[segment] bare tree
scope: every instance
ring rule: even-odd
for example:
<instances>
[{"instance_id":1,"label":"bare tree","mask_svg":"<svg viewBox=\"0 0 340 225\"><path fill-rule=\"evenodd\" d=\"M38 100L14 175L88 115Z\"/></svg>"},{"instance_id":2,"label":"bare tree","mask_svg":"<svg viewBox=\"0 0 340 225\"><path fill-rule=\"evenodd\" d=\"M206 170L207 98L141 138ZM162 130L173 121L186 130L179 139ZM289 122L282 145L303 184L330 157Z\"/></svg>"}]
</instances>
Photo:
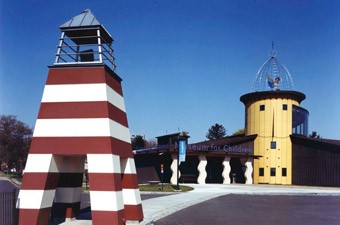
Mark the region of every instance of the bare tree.
<instances>
[{"instance_id":1,"label":"bare tree","mask_svg":"<svg viewBox=\"0 0 340 225\"><path fill-rule=\"evenodd\" d=\"M148 139L150 140L146 141L146 143L145 147L153 147L157 146L157 142L156 139Z\"/></svg>"}]
</instances>

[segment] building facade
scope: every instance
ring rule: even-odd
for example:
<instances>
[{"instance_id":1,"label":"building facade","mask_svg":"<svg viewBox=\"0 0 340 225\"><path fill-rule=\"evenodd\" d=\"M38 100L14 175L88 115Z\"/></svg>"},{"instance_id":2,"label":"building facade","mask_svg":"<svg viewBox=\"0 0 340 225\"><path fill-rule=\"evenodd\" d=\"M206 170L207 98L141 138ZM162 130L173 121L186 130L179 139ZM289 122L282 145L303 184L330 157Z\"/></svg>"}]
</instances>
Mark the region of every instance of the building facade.
<instances>
[{"instance_id":1,"label":"building facade","mask_svg":"<svg viewBox=\"0 0 340 225\"><path fill-rule=\"evenodd\" d=\"M308 122L309 112L301 106L301 102L307 97L302 93L294 90L293 80L287 68L277 59L275 50L273 45L268 58L255 75L251 92L241 96L240 100L245 106L245 135L225 137L218 140L204 141L187 145L187 156L186 161L181 163L179 176L177 179L177 168L178 150L176 146L180 133L171 134L158 137L158 146L151 148L134 151L139 182L146 182L151 179L175 184L178 178L181 182L208 183L219 183L228 184L232 183L261 184L332 186L340 186L340 140L317 139L308 137Z\"/></svg>"},{"instance_id":2,"label":"building facade","mask_svg":"<svg viewBox=\"0 0 340 225\"><path fill-rule=\"evenodd\" d=\"M216 140L205 141L186 145L186 158L184 162L179 163L179 181L185 183L197 183L201 184L210 183L221 183L225 184L236 183L240 183L253 184L253 162L260 157L254 154L254 141L257 135L251 135L247 136L241 135L236 135L223 138ZM175 184L177 183L178 141L182 137L188 142L189 136L185 135L181 137L181 133L175 133L157 137L158 145L154 147L142 149L134 150L134 155L136 163L137 173L139 183L145 183L157 180L161 182Z\"/></svg>"}]
</instances>

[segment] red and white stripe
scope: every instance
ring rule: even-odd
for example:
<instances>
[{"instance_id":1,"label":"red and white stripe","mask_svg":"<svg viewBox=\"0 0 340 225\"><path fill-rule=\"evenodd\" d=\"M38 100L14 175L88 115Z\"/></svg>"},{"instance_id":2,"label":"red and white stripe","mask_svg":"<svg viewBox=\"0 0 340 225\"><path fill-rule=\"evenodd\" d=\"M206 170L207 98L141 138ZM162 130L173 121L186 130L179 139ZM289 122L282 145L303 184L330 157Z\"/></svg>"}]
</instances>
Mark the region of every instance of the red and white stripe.
<instances>
[{"instance_id":1,"label":"red and white stripe","mask_svg":"<svg viewBox=\"0 0 340 225\"><path fill-rule=\"evenodd\" d=\"M87 157L90 186L90 193L93 225L123 224L123 220L130 220L139 221L143 219L143 215L131 145L123 95L119 77L103 66L95 67L63 68L51 68L45 87L26 166L22 187L19 196L19 225L47 224L49 215L53 206L52 216L71 218L77 216L79 210L85 157Z\"/></svg>"},{"instance_id":2,"label":"red and white stripe","mask_svg":"<svg viewBox=\"0 0 340 225\"><path fill-rule=\"evenodd\" d=\"M20 192L19 193L17 205L19 209L19 224L32 225L43 224L47 224L53 203L54 198L59 176L59 171L58 166L60 166L62 162L62 156L59 156L51 154L41 154L37 155L33 154L29 154L27 159L25 171Z\"/></svg>"},{"instance_id":3,"label":"red and white stripe","mask_svg":"<svg viewBox=\"0 0 340 225\"><path fill-rule=\"evenodd\" d=\"M122 186L124 205L124 216L127 220L136 221L141 220L138 218L143 218L142 208L140 194L138 186L138 183L136 178L137 176L135 165L134 158L121 158L121 170L123 175L122 178Z\"/></svg>"},{"instance_id":4,"label":"red and white stripe","mask_svg":"<svg viewBox=\"0 0 340 225\"><path fill-rule=\"evenodd\" d=\"M59 173L58 183L55 194L54 202L52 210L52 214L54 218L73 218L79 214L80 206L81 202L82 186L83 181L84 165L85 157L73 156L64 156L63 159L62 165L60 166Z\"/></svg>"},{"instance_id":5,"label":"red and white stripe","mask_svg":"<svg viewBox=\"0 0 340 225\"><path fill-rule=\"evenodd\" d=\"M105 222L100 220L102 220L102 216L105 215L115 221L119 222L119 224L123 224L123 212L124 208L122 191L121 180L120 157L116 155L110 154L87 154L88 163L88 167L90 186L90 193L92 216L92 220L94 224L97 220L99 225ZM107 220L105 224L110 224Z\"/></svg>"}]
</instances>

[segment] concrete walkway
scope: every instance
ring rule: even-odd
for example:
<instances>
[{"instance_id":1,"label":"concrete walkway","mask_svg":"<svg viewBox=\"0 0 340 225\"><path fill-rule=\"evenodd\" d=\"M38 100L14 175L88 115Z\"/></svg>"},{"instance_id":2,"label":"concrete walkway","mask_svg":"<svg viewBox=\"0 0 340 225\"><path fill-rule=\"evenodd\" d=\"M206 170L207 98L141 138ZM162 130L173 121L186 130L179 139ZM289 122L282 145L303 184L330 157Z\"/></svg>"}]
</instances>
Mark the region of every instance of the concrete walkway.
<instances>
[{"instance_id":1,"label":"concrete walkway","mask_svg":"<svg viewBox=\"0 0 340 225\"><path fill-rule=\"evenodd\" d=\"M267 185L246 185L234 184L230 185L214 184L207 184L203 185L195 184L186 184L195 188L193 191L168 195L160 197L143 200L142 202L144 214L144 220L139 224L144 225L151 225L155 221L187 207L203 202L210 199L229 194L252 195L307 195L336 196L340 196L340 188L309 187L301 186L289 186ZM72 221L61 223L64 225L92 225L92 221L88 220L78 220L76 221Z\"/></svg>"}]
</instances>

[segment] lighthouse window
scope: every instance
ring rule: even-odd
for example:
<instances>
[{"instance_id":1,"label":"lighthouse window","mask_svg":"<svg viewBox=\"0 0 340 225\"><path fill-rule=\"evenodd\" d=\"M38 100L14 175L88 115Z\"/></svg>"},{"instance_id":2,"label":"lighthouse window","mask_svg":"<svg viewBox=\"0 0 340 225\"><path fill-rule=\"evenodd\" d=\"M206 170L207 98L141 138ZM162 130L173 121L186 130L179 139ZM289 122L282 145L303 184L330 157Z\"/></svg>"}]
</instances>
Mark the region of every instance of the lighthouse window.
<instances>
[{"instance_id":1,"label":"lighthouse window","mask_svg":"<svg viewBox=\"0 0 340 225\"><path fill-rule=\"evenodd\" d=\"M308 135L308 122L309 112L305 109L304 108L293 105L292 110L292 133L294 134L298 134L306 136Z\"/></svg>"},{"instance_id":2,"label":"lighthouse window","mask_svg":"<svg viewBox=\"0 0 340 225\"><path fill-rule=\"evenodd\" d=\"M282 168L282 176L285 177L287 176L287 169L286 168Z\"/></svg>"},{"instance_id":3,"label":"lighthouse window","mask_svg":"<svg viewBox=\"0 0 340 225\"><path fill-rule=\"evenodd\" d=\"M287 110L288 107L287 104L283 104L283 110Z\"/></svg>"},{"instance_id":4,"label":"lighthouse window","mask_svg":"<svg viewBox=\"0 0 340 225\"><path fill-rule=\"evenodd\" d=\"M260 105L260 111L264 111L265 109L265 105Z\"/></svg>"}]
</instances>

